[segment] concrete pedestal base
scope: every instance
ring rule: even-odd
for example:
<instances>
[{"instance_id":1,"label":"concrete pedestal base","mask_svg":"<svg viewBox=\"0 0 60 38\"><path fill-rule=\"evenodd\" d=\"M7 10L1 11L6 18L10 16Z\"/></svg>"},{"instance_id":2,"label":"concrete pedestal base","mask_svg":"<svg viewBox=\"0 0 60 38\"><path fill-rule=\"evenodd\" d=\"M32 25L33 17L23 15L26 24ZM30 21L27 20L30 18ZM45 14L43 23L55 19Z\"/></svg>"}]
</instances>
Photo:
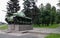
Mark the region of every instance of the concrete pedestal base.
<instances>
[{"instance_id":1,"label":"concrete pedestal base","mask_svg":"<svg viewBox=\"0 0 60 38\"><path fill-rule=\"evenodd\" d=\"M28 30L32 30L33 29L32 25L18 25L10 24L12 25L8 25L8 30L11 31L21 31Z\"/></svg>"}]
</instances>

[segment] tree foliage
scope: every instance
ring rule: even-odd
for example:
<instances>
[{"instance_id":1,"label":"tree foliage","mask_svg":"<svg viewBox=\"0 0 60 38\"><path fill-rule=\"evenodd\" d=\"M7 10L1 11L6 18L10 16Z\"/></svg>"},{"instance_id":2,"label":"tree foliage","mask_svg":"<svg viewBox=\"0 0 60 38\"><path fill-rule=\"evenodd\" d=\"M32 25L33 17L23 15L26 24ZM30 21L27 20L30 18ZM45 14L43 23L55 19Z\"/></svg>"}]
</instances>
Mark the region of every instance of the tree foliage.
<instances>
[{"instance_id":1,"label":"tree foliage","mask_svg":"<svg viewBox=\"0 0 60 38\"><path fill-rule=\"evenodd\" d=\"M10 24L14 22L13 20L15 15L13 14L16 13L20 10L19 1L17 0L11 0L7 2L8 6L7 4L7 14L5 20Z\"/></svg>"},{"instance_id":2,"label":"tree foliage","mask_svg":"<svg viewBox=\"0 0 60 38\"><path fill-rule=\"evenodd\" d=\"M20 9L19 3L18 2L20 1L16 0L9 0L11 1L7 2L8 6L7 4L7 16L10 16L14 14L12 13L17 13Z\"/></svg>"},{"instance_id":3,"label":"tree foliage","mask_svg":"<svg viewBox=\"0 0 60 38\"><path fill-rule=\"evenodd\" d=\"M23 2L24 6L24 12L28 18L29 17L32 18L32 22L35 24L40 23L38 22L39 18L38 16L39 10L39 9L36 5L34 0L33 1L31 0L24 0L24 4Z\"/></svg>"},{"instance_id":4,"label":"tree foliage","mask_svg":"<svg viewBox=\"0 0 60 38\"><path fill-rule=\"evenodd\" d=\"M59 14L60 12L57 12L56 7L55 6L51 6L51 4L47 3L45 7L42 3L40 6L40 13L39 18L40 24L44 25L48 25L56 23L60 23L60 17L59 19L60 15Z\"/></svg>"}]
</instances>

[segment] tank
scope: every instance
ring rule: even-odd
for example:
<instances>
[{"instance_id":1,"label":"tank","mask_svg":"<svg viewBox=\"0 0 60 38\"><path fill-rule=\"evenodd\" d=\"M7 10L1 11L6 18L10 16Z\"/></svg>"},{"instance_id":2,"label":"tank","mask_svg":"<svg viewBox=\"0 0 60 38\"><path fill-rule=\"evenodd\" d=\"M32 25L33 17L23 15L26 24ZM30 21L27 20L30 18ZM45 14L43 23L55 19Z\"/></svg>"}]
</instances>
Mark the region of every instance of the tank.
<instances>
[{"instance_id":1,"label":"tank","mask_svg":"<svg viewBox=\"0 0 60 38\"><path fill-rule=\"evenodd\" d=\"M32 18L27 17L24 13L25 12L20 11L22 12L14 13L13 15L9 17L7 16L5 20L10 24L31 24L32 22Z\"/></svg>"}]
</instances>

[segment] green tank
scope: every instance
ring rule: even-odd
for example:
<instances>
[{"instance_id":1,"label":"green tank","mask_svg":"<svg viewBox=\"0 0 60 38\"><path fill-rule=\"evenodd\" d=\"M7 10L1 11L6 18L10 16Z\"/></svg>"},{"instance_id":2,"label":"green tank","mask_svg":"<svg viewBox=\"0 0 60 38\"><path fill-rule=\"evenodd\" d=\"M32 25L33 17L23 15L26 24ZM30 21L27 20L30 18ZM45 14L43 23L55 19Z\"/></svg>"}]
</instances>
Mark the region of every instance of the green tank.
<instances>
[{"instance_id":1,"label":"green tank","mask_svg":"<svg viewBox=\"0 0 60 38\"><path fill-rule=\"evenodd\" d=\"M17 24L15 23L19 24L17 23L21 24L27 24L27 23L31 24L31 21L32 19L28 17L25 17L27 16L23 13L25 12L20 12L16 13L13 13L13 15L8 17L7 15L6 20L8 23L14 23ZM23 22L24 22L25 23L23 23Z\"/></svg>"}]
</instances>

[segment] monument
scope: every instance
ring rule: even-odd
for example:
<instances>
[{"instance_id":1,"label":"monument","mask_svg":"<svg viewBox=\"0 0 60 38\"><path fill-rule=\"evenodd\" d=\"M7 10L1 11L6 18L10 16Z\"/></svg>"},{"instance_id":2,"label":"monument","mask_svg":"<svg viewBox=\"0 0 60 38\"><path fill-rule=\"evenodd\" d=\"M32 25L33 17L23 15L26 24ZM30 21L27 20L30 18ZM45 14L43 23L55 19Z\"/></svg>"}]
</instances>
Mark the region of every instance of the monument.
<instances>
[{"instance_id":1,"label":"monument","mask_svg":"<svg viewBox=\"0 0 60 38\"><path fill-rule=\"evenodd\" d=\"M7 2L8 6L7 4L7 12L6 19L5 19L8 24L8 28L9 32L14 31L18 31L31 30L33 29L32 24L36 24L36 19L37 21L39 11L37 10L39 10L36 5L35 2L35 0L22 0L24 1L23 6L24 4L24 9L21 10L21 12L17 12L20 10L19 1L17 0L11 0Z\"/></svg>"},{"instance_id":2,"label":"monument","mask_svg":"<svg viewBox=\"0 0 60 38\"><path fill-rule=\"evenodd\" d=\"M21 31L28 30L32 30L33 29L32 24L32 18L26 15L25 12L26 10L23 9L21 12L17 12L21 9L20 8L18 1L19 2L18 0L9 0L11 1L7 2L8 6L7 4L7 12L6 19L5 19L8 24L8 30L9 32L16 31ZM30 14L30 16L31 16L31 15Z\"/></svg>"}]
</instances>

